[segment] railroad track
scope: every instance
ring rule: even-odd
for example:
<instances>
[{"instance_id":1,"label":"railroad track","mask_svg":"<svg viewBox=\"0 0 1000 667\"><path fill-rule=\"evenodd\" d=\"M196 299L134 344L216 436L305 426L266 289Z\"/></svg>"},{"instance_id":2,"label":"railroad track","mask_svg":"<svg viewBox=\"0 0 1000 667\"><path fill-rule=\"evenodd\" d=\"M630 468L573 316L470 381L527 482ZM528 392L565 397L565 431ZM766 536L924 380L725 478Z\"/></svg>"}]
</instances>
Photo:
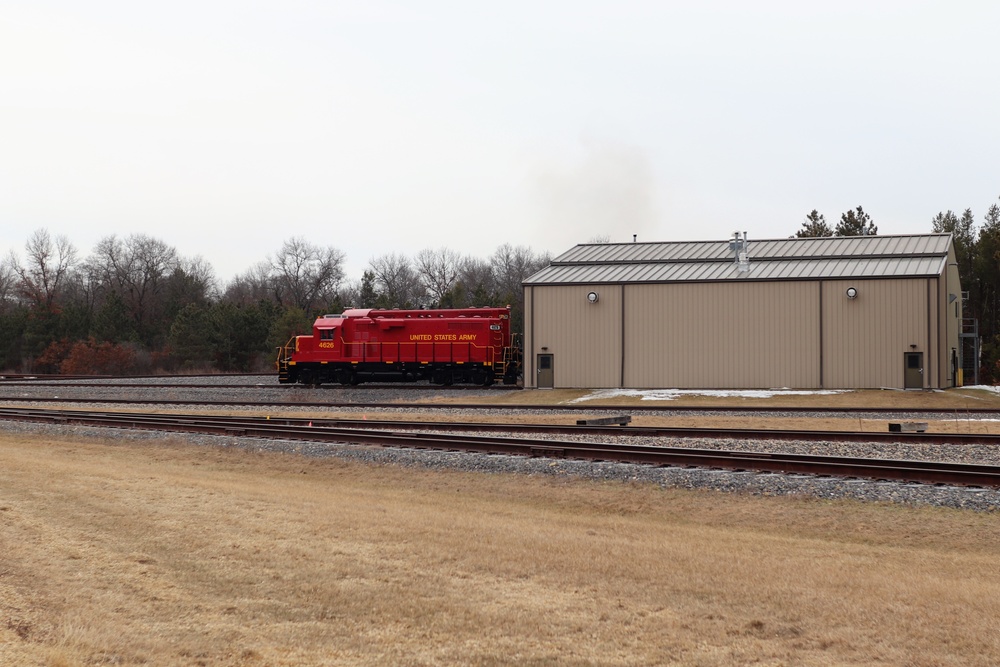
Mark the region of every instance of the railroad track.
<instances>
[{"instance_id":1,"label":"railroad track","mask_svg":"<svg viewBox=\"0 0 1000 667\"><path fill-rule=\"evenodd\" d=\"M833 416L844 416L860 414L885 415L925 415L962 419L982 417L1000 417L1000 410L985 408L962 408L811 407L723 406L605 405L592 403L580 404L539 405L509 403L441 403L320 400L211 400L190 398L180 399L140 399L121 397L93 397L0 395L0 403L44 402L48 403L92 405L97 404L227 407L241 406L298 409L308 408L357 410L362 407L372 409L400 409L428 411L449 411L518 410L559 413L616 412L632 412L653 413L667 416L674 413L752 415L762 417L773 415L808 415L827 414ZM150 388L184 391L191 388L223 390L240 389L296 389L292 386L263 385L121 385L122 391ZM82 385L66 384L53 386L73 389ZM93 384L84 388L108 387L102 384ZM486 391L504 391L498 388L491 388ZM468 387L467 389L484 389L481 387ZM380 387L386 389L400 387Z\"/></svg>"},{"instance_id":2,"label":"railroad track","mask_svg":"<svg viewBox=\"0 0 1000 667\"><path fill-rule=\"evenodd\" d=\"M93 376L0 376L0 389L27 392L14 395L0 396L0 403L32 401L90 404L234 406L304 408L334 408L353 409L362 404L373 409L398 409L404 405L408 408L424 410L531 410L537 412L568 413L622 411L662 414L719 414L767 416L778 414L786 416L827 414L831 416L868 415L918 415L968 419L1000 417L1000 409L985 407L873 407L861 405L847 407L799 406L646 404L629 406L601 404L594 402L552 405L461 403L382 401L369 401L366 396L380 392L448 393L477 391L511 398L511 391L520 392L521 387L500 385L487 388L469 385L440 386L416 383L375 383L356 386L326 385L315 387L279 384L272 373L236 376L260 378L260 382L233 384L211 381L224 376L212 375L194 375L166 378L159 376L124 378ZM143 390L166 390L168 398L136 399L135 392ZM221 400L211 395L238 390L249 394L247 400ZM88 390L102 390L83 398L74 398L76 392L84 393ZM46 397L35 392L41 389L61 390ZM182 399L174 398L184 391L191 391L191 395ZM209 399L197 398L208 393ZM253 392L258 392L259 398L254 399Z\"/></svg>"},{"instance_id":3,"label":"railroad track","mask_svg":"<svg viewBox=\"0 0 1000 667\"><path fill-rule=\"evenodd\" d=\"M280 384L274 381L249 384L176 383L158 382L130 382L124 383L89 381L67 381L73 378L68 376L65 381L54 381L50 379L8 378L0 378L0 386L23 386L38 387L119 389L124 390L139 388L200 389L271 389L281 391L332 391L361 392L391 389L403 389L421 391L471 391L475 390L495 392L520 391L522 387L515 385L493 385L486 387L479 385L439 385L412 383L395 384L391 383L375 383L346 386L337 384L320 385Z\"/></svg>"},{"instance_id":4,"label":"railroad track","mask_svg":"<svg viewBox=\"0 0 1000 667\"><path fill-rule=\"evenodd\" d=\"M79 425L195 433L228 436L401 447L496 454L643 464L648 465L809 475L996 488L1000 488L1000 467L946 462L875 459L768 452L710 450L706 449L556 440L550 427L532 426L534 437L495 436L417 432L418 425L411 422L407 429L394 422L352 422L349 426L335 421L258 417L234 417L42 410L0 408L0 419L66 425ZM423 421L418 428L440 430L447 428L485 430L492 428L513 432L511 424L444 424ZM835 439L840 432L796 432L798 438ZM927 434L890 434L894 441L927 441ZM731 437L731 431L684 429L701 437L713 433L720 437ZM757 433L762 438L772 439L773 431L739 431L744 434ZM963 444L968 444L969 436L961 436ZM637 427L626 427L628 433L637 431Z\"/></svg>"},{"instance_id":5,"label":"railroad track","mask_svg":"<svg viewBox=\"0 0 1000 667\"><path fill-rule=\"evenodd\" d=\"M6 373L0 374L0 383L6 382L36 382L65 383L65 381L86 380L91 381L112 382L118 380L126 380L130 381L146 379L155 380L167 378L178 379L204 378L245 377L257 377L266 378L272 381L276 381L276 376L274 372L267 373L244 373L234 374L212 373L200 373L169 375L118 375L84 374L73 375L54 373Z\"/></svg>"}]
</instances>

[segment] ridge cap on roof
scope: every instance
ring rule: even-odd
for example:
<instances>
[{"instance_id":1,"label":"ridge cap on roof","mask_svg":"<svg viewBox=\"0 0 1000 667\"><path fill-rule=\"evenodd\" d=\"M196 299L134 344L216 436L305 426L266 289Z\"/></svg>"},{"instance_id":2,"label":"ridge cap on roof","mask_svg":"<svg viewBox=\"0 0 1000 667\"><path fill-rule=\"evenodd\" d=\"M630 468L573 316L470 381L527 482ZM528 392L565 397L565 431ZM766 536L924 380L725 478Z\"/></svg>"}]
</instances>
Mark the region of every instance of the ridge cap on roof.
<instances>
[{"instance_id":1,"label":"ridge cap on roof","mask_svg":"<svg viewBox=\"0 0 1000 667\"><path fill-rule=\"evenodd\" d=\"M751 237L747 239L749 244L769 242L798 242L867 239L916 238L944 237L953 235L949 232L929 232L927 233L859 235L853 236L791 237L757 238ZM687 244L704 244L729 243L730 238L722 239L677 240L617 242L599 243L577 243L573 247L633 246L646 245Z\"/></svg>"}]
</instances>

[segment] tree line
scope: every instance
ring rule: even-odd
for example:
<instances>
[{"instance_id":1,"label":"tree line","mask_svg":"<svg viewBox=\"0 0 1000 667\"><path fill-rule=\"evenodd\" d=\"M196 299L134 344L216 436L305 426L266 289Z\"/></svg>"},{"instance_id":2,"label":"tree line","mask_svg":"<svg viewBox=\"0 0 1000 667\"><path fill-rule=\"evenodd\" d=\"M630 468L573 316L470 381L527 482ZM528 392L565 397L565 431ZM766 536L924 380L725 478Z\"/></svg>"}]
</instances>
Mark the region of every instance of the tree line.
<instances>
[{"instance_id":1,"label":"tree line","mask_svg":"<svg viewBox=\"0 0 1000 667\"><path fill-rule=\"evenodd\" d=\"M86 258L63 236L53 238L44 228L30 234L22 253L12 252L0 262L0 368L9 372L84 374L148 374L187 371L245 372L271 370L276 349L293 335L308 332L316 315L339 312L348 307L393 308L446 308L512 305L512 331L523 330L523 279L549 264L551 257L522 246L502 244L487 258L463 255L448 248L424 249L411 256L393 252L371 259L359 280L347 280L344 271L345 254L334 247L316 245L298 236L289 239L273 254L221 286L210 264L200 257L186 258L162 241L144 234L104 237ZM930 220L931 232L952 233L965 300L963 318L977 323L981 341L980 382L1000 382L1000 206L993 203L978 224L972 210L940 212ZM816 209L807 214L795 237L877 235L878 229L870 215L859 206L842 214L832 227Z\"/></svg>"},{"instance_id":2,"label":"tree line","mask_svg":"<svg viewBox=\"0 0 1000 667\"><path fill-rule=\"evenodd\" d=\"M987 208L978 224L972 208L966 208L960 215L950 210L938 213L929 221L933 233L948 233L952 234L962 289L967 299L963 303L963 327L969 332L977 329L981 344L981 355L978 361L980 383L997 384L1000 380L1000 205L994 203ZM805 218L795 236L800 237L856 236L877 234L877 227L862 206L842 214L838 223L831 229L824 216L814 209Z\"/></svg>"},{"instance_id":3,"label":"tree line","mask_svg":"<svg viewBox=\"0 0 1000 667\"><path fill-rule=\"evenodd\" d=\"M179 372L247 372L272 370L276 349L294 335L308 332L316 315L339 312L348 307L393 308L440 308L511 305L514 331L523 324L522 280L548 264L551 258L522 246L502 244L487 258L467 256L446 248L420 250L413 258L396 252L371 259L360 280L347 280L344 271L345 254L337 248L317 245L298 237L289 238L274 254L222 285L209 264L201 257L187 258L159 239L143 234L104 237L85 258L65 236L52 237L44 228L30 234L22 253L12 252L0 262L0 368L9 372L119 375Z\"/></svg>"}]
</instances>

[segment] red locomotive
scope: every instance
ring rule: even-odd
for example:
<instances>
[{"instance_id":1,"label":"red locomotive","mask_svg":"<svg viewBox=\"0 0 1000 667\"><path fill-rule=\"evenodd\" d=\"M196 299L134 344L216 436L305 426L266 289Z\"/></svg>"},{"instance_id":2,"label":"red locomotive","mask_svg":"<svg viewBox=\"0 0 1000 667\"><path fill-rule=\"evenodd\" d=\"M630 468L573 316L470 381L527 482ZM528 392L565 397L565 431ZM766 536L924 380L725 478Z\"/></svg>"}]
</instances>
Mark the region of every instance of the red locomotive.
<instances>
[{"instance_id":1,"label":"red locomotive","mask_svg":"<svg viewBox=\"0 0 1000 667\"><path fill-rule=\"evenodd\" d=\"M424 310L395 310L349 309L342 314L321 316L314 322L312 335L295 336L283 347L278 348L277 369L280 383L320 384L326 382L356 384L366 381L409 381L426 380L436 384L472 383L486 386L501 380L504 384L516 384L521 368L521 352L516 335L510 333L510 306L503 308L479 308Z\"/></svg>"}]
</instances>

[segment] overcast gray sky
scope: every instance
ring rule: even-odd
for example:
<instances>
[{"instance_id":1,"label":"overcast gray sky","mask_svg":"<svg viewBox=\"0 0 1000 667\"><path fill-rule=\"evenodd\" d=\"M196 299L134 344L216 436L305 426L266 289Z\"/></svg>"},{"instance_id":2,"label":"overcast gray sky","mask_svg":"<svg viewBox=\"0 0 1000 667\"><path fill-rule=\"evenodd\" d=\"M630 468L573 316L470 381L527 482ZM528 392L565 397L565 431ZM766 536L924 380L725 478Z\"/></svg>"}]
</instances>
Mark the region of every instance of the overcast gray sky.
<instances>
[{"instance_id":1,"label":"overcast gray sky","mask_svg":"<svg viewBox=\"0 0 1000 667\"><path fill-rule=\"evenodd\" d=\"M280 2L0 1L0 252L18 251L35 228L67 236L85 257L102 236L146 233L173 245L183 256L204 256L224 281L264 259L292 235L339 248L347 254L348 277L356 279L374 255L443 247L486 258L502 242L555 253L602 235L616 241L723 239L738 229L757 239L791 236L814 207L834 225L842 212L862 204L882 233L925 233L937 211L972 209L978 221L1000 194L1000 2L706 0L699 2L564 1Z\"/></svg>"}]
</instances>

